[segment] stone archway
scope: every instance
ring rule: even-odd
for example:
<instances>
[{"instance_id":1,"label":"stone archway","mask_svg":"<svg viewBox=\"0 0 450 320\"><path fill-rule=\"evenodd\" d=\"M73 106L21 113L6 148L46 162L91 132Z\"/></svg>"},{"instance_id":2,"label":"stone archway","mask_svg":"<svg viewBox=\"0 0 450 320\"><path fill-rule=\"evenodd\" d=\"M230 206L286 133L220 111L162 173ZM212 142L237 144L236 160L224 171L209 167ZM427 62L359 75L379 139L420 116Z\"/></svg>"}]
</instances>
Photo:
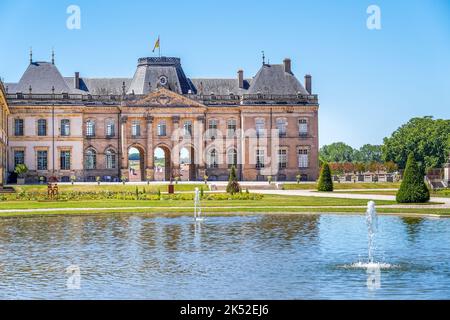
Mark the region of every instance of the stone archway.
<instances>
[{"instance_id":1,"label":"stone archway","mask_svg":"<svg viewBox=\"0 0 450 320\"><path fill-rule=\"evenodd\" d=\"M153 154L154 174L154 181L170 181L172 177L172 169L171 152L170 148L165 145L159 145L155 147Z\"/></svg>"},{"instance_id":2,"label":"stone archway","mask_svg":"<svg viewBox=\"0 0 450 320\"><path fill-rule=\"evenodd\" d=\"M128 148L127 158L128 160L128 176L130 182L140 182L145 180L145 152L144 148L138 145L133 145Z\"/></svg>"},{"instance_id":3,"label":"stone archway","mask_svg":"<svg viewBox=\"0 0 450 320\"><path fill-rule=\"evenodd\" d=\"M180 177L182 181L195 181L197 178L196 171L195 150L193 146L189 145L185 146L183 146L180 150L180 157L179 155L180 163Z\"/></svg>"}]
</instances>

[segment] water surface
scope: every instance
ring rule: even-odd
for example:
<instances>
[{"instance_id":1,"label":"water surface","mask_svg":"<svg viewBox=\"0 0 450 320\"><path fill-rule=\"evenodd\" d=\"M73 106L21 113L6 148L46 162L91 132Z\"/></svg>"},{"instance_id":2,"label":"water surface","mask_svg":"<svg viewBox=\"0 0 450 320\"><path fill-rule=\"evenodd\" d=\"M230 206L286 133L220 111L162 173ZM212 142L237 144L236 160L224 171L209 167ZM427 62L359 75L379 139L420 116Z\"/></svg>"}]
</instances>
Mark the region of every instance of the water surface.
<instances>
[{"instance_id":1,"label":"water surface","mask_svg":"<svg viewBox=\"0 0 450 320\"><path fill-rule=\"evenodd\" d=\"M364 216L312 215L271 215L211 217L201 224L188 217L160 217L129 214L131 215L64 216L0 219L0 298L5 299L267 299L450 299L450 219L418 219L380 216L375 254L376 260L391 265L382 269L379 278L380 288L367 287L368 273L364 268L356 268L351 264L367 261L367 228ZM78 266L80 270L80 289L67 289L68 275L65 270L70 266Z\"/></svg>"}]
</instances>

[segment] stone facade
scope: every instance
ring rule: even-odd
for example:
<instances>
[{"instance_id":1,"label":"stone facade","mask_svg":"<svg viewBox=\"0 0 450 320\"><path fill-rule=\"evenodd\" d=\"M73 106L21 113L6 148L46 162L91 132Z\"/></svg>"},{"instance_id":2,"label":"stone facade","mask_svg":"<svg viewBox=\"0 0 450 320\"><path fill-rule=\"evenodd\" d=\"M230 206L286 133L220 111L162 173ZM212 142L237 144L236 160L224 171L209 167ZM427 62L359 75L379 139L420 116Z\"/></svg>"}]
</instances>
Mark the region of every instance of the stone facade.
<instances>
[{"instance_id":1,"label":"stone facade","mask_svg":"<svg viewBox=\"0 0 450 320\"><path fill-rule=\"evenodd\" d=\"M211 180L227 180L230 166L234 165L241 180L266 180L270 175L275 181L294 180L300 174L303 180L316 181L318 174L318 97L311 93L311 76L306 77L307 92L292 74L290 60L286 59L283 65L265 65L252 80L245 80L240 69L237 79L188 79L182 71L179 58L139 58L138 70L133 80L124 80L118 89L118 81L110 80L115 88L98 88L103 94L94 94L93 83L102 84L98 81L80 78L77 72L75 79L65 79L69 92L55 92L55 79L47 75L55 72L56 67L47 63L32 63L18 84L10 84L7 95L11 112L9 119L10 153L8 168L10 173L17 163L23 162L29 167L28 182L37 182L40 177L55 176L64 182L75 176L78 181L118 181L124 178L131 181L158 180L169 180L181 177L185 180L203 180L205 175ZM51 78L45 86L38 80L40 92L34 93L31 72L41 79ZM164 154L164 172L160 172L156 160L157 153ZM130 149L139 151L139 160L133 164L129 157ZM188 154L189 160L185 165L181 158L183 152ZM48 92L42 92L46 87L53 88ZM57 87L64 88L64 84L56 83ZM24 88L29 88L27 93L22 92Z\"/></svg>"},{"instance_id":2,"label":"stone facade","mask_svg":"<svg viewBox=\"0 0 450 320\"><path fill-rule=\"evenodd\" d=\"M7 171L7 146L8 142L7 135L7 130L9 110L6 99L5 94L5 89L3 84L0 80L0 189L6 181Z\"/></svg>"}]
</instances>

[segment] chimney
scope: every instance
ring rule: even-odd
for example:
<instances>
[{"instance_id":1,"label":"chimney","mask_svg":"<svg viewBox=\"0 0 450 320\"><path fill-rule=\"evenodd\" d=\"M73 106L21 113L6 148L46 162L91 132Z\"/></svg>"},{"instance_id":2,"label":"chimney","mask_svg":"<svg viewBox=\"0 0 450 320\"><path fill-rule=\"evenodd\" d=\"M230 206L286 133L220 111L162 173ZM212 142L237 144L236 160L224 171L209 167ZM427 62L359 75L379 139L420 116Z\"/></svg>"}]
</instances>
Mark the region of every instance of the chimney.
<instances>
[{"instance_id":1,"label":"chimney","mask_svg":"<svg viewBox=\"0 0 450 320\"><path fill-rule=\"evenodd\" d=\"M305 88L309 94L312 94L312 76L310 75L305 75Z\"/></svg>"},{"instance_id":2,"label":"chimney","mask_svg":"<svg viewBox=\"0 0 450 320\"><path fill-rule=\"evenodd\" d=\"M75 89L80 89L80 74L79 72L75 72L74 83L74 85Z\"/></svg>"},{"instance_id":3,"label":"chimney","mask_svg":"<svg viewBox=\"0 0 450 320\"><path fill-rule=\"evenodd\" d=\"M284 64L284 71L287 73L292 73L291 66L291 59L287 58L286 59L285 58L283 62Z\"/></svg>"},{"instance_id":4,"label":"chimney","mask_svg":"<svg viewBox=\"0 0 450 320\"><path fill-rule=\"evenodd\" d=\"M244 88L244 71L242 70L238 70L238 80L239 88L242 89Z\"/></svg>"}]
</instances>

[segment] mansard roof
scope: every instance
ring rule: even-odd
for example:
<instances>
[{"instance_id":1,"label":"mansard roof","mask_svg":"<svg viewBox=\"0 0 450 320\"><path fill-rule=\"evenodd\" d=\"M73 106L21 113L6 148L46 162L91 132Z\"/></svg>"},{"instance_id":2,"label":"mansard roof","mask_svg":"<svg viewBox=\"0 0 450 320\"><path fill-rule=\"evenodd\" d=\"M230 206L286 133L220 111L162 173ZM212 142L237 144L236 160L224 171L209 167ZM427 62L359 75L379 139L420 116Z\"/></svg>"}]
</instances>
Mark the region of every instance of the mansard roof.
<instances>
[{"instance_id":1,"label":"mansard roof","mask_svg":"<svg viewBox=\"0 0 450 320\"><path fill-rule=\"evenodd\" d=\"M268 95L310 95L291 71L286 71L286 66L282 64L264 64L253 79L244 79L242 88L240 87L238 78L202 78L192 79L187 77L184 72L179 58L171 57L149 57L140 58L133 78L90 78L80 77L78 89L75 84L74 77L63 77L55 65L49 62L34 62L30 64L20 80L17 84L6 84L8 93L29 93L30 85L34 94L51 94L53 86L55 94L63 93L89 95L122 95L124 91L128 94L143 95L156 91L160 88L164 88L179 94L206 95L236 95L240 96L261 94Z\"/></svg>"},{"instance_id":2,"label":"mansard roof","mask_svg":"<svg viewBox=\"0 0 450 320\"><path fill-rule=\"evenodd\" d=\"M16 84L8 84L8 92L17 92L28 93L31 87L32 93L39 94L51 93L53 87L55 93L80 93L76 89L69 87L59 71L53 63L47 62L31 62L18 83Z\"/></svg>"},{"instance_id":3,"label":"mansard roof","mask_svg":"<svg viewBox=\"0 0 450 320\"><path fill-rule=\"evenodd\" d=\"M248 92L250 94L256 94L260 93L265 94L288 95L303 94L307 95L309 94L294 75L293 73L285 71L284 65L280 65L272 64L274 65L264 64L254 78Z\"/></svg>"}]
</instances>

